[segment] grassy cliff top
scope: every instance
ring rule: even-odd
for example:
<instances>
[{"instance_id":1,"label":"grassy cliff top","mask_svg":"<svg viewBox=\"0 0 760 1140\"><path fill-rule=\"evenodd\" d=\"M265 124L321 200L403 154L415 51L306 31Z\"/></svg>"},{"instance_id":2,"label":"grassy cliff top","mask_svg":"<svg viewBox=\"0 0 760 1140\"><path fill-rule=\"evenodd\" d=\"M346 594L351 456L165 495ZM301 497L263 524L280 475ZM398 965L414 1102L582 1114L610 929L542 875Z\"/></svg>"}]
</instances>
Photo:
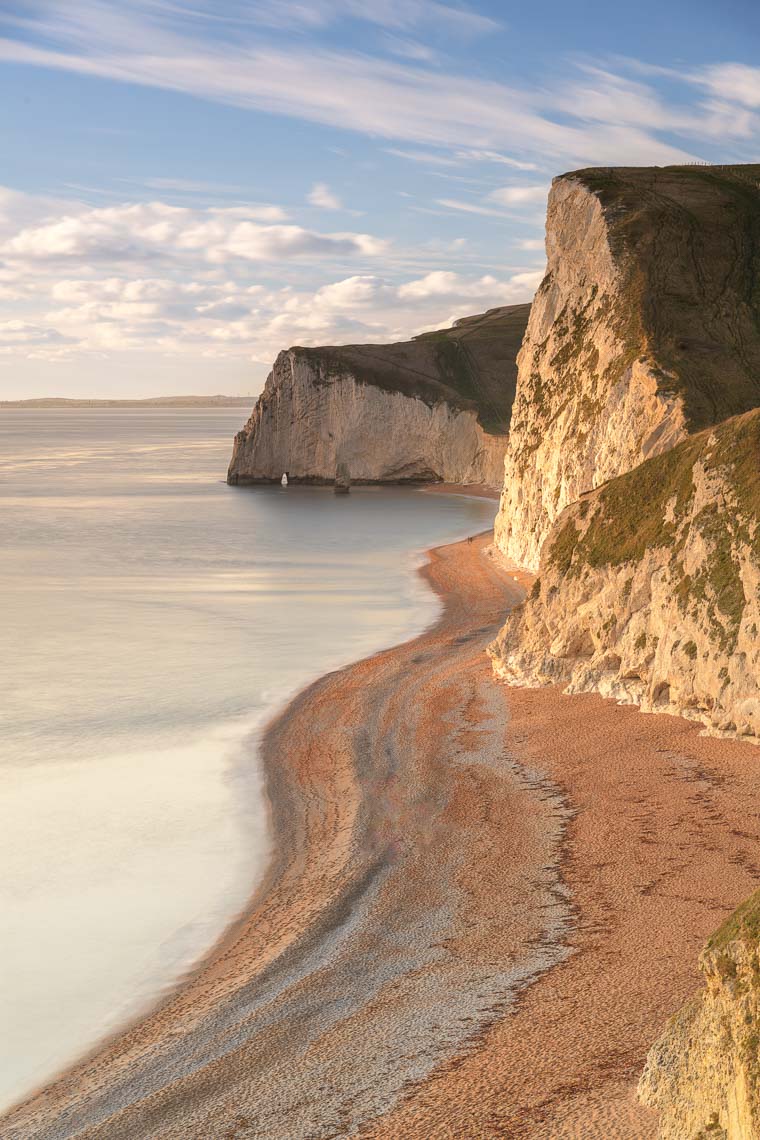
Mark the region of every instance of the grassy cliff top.
<instances>
[{"instance_id":1,"label":"grassy cliff top","mask_svg":"<svg viewBox=\"0 0 760 1140\"><path fill-rule=\"evenodd\" d=\"M760 165L703 166L691 165L656 168L594 168L572 172L555 181L580 181L599 198L608 221L610 247L621 265L627 312L618 316L635 351L652 359L660 370L660 389L680 393L694 431L760 405Z\"/></svg>"},{"instance_id":2,"label":"grassy cliff top","mask_svg":"<svg viewBox=\"0 0 760 1140\"><path fill-rule=\"evenodd\" d=\"M517 377L516 357L521 345L530 309L529 303L496 308L458 321L451 328L423 334L409 341L383 345L351 345L293 349L319 364L328 373L350 372L357 380L421 399L430 404L445 402L457 407L476 409L481 426L493 434L504 434L508 430Z\"/></svg>"}]
</instances>

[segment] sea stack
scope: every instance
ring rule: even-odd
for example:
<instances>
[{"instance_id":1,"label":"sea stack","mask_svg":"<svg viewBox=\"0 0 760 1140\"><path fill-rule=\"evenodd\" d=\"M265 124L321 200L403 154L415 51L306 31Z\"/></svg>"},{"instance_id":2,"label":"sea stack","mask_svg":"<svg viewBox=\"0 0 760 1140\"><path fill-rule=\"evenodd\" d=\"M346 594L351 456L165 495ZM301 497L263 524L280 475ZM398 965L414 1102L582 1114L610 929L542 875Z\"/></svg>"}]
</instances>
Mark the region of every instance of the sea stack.
<instances>
[{"instance_id":1,"label":"sea stack","mask_svg":"<svg viewBox=\"0 0 760 1140\"><path fill-rule=\"evenodd\" d=\"M500 486L517 374L516 358L528 319L529 305L501 307L457 322L454 326L394 344L290 349L280 353L246 427L236 436L228 476L230 484L269 483L279 479L285 469L291 482L334 484L339 461L349 468L352 483L413 483L446 482Z\"/></svg>"},{"instance_id":2,"label":"sea stack","mask_svg":"<svg viewBox=\"0 0 760 1140\"><path fill-rule=\"evenodd\" d=\"M344 462L338 462L334 484L334 490L336 494L349 494L351 481L348 465Z\"/></svg>"}]
</instances>

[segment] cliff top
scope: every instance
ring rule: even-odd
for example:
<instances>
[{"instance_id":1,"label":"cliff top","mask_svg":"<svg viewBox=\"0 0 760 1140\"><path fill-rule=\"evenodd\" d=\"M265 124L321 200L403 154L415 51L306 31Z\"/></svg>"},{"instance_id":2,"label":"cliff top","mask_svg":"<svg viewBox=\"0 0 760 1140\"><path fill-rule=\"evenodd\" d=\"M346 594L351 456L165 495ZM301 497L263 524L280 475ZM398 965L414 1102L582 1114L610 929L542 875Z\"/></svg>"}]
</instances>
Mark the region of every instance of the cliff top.
<instances>
[{"instance_id":1,"label":"cliff top","mask_svg":"<svg viewBox=\"0 0 760 1140\"><path fill-rule=\"evenodd\" d=\"M563 175L553 183L580 182L598 197L606 216L609 246L620 267L630 302L616 318L619 330L631 345L632 355L646 354L658 365L661 391L683 395L687 420L694 431L760 405L760 165L705 166L691 165L656 168L589 168Z\"/></svg>"},{"instance_id":2,"label":"cliff top","mask_svg":"<svg viewBox=\"0 0 760 1140\"><path fill-rule=\"evenodd\" d=\"M492 308L485 313L460 319L450 328L422 334L406 342L309 348L296 347L291 350L302 354L329 371L349 371L357 380L422 399L431 404L444 401L456 407L475 409L482 427L494 434L505 434L508 430L517 377L516 357L521 345L530 310L529 304Z\"/></svg>"}]
</instances>

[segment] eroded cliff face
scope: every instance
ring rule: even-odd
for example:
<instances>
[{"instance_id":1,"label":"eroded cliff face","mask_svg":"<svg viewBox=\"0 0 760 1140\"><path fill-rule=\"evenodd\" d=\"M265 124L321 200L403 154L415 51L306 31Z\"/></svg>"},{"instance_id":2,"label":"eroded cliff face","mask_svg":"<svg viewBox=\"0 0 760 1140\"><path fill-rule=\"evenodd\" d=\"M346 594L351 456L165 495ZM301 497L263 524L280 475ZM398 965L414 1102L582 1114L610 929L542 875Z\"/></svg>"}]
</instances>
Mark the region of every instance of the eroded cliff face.
<instances>
[{"instance_id":1,"label":"eroded cliff face","mask_svg":"<svg viewBox=\"0 0 760 1140\"><path fill-rule=\"evenodd\" d=\"M278 482L284 471L295 482L333 483L339 464L345 468L352 482L439 481L501 485L506 437L486 434L473 410L457 410L444 401L431 405L421 399L360 382L349 372L328 373L322 362L294 349L280 354L247 426L236 436L228 479L233 483Z\"/></svg>"},{"instance_id":2,"label":"eroded cliff face","mask_svg":"<svg viewBox=\"0 0 760 1140\"><path fill-rule=\"evenodd\" d=\"M511 683L533 686L562 682L568 692L595 691L650 711L670 712L696 719L714 731L760 738L760 409L693 436L668 453L654 458L566 508L548 535L541 555L540 574L527 600L510 615L491 651L496 674Z\"/></svg>"},{"instance_id":3,"label":"eroded cliff face","mask_svg":"<svg viewBox=\"0 0 760 1140\"><path fill-rule=\"evenodd\" d=\"M652 1047L638 1091L642 1102L660 1112L660 1140L760 1140L760 892L751 897L710 940L700 961L706 987L672 1019L658 1042Z\"/></svg>"},{"instance_id":4,"label":"eroded cliff face","mask_svg":"<svg viewBox=\"0 0 760 1140\"><path fill-rule=\"evenodd\" d=\"M758 273L760 266L760 167L583 170L554 180L549 199L546 230L547 274L535 297L521 353L501 504L496 526L496 544L516 563L536 570L544 539L561 511L585 492L674 446L689 433L760 404L760 355Z\"/></svg>"},{"instance_id":5,"label":"eroded cliff face","mask_svg":"<svg viewBox=\"0 0 760 1140\"><path fill-rule=\"evenodd\" d=\"M516 355L526 325L529 305L506 307L460 321L452 328L393 345L370 345L315 349L294 348L280 353L248 423L236 437L228 477L231 483L277 482L286 471L291 481L333 483L339 466L352 482L440 481L501 486L508 426L516 379Z\"/></svg>"}]
</instances>

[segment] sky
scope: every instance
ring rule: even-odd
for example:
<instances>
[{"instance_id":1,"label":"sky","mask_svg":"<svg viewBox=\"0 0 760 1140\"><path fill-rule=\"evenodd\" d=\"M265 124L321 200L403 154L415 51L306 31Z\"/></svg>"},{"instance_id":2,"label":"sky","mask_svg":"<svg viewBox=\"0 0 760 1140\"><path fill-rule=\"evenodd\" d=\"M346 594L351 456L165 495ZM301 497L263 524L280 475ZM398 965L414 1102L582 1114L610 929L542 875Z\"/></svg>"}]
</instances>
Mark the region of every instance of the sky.
<instances>
[{"instance_id":1,"label":"sky","mask_svg":"<svg viewBox=\"0 0 760 1140\"><path fill-rule=\"evenodd\" d=\"M641 0L631 5L558 1L457 4L425 0L0 0L0 398L126 396L191 393L257 394L278 351L287 346L398 340L492 306L529 300L542 277L544 204L552 177L581 166L760 161L760 7L751 0Z\"/></svg>"}]
</instances>

